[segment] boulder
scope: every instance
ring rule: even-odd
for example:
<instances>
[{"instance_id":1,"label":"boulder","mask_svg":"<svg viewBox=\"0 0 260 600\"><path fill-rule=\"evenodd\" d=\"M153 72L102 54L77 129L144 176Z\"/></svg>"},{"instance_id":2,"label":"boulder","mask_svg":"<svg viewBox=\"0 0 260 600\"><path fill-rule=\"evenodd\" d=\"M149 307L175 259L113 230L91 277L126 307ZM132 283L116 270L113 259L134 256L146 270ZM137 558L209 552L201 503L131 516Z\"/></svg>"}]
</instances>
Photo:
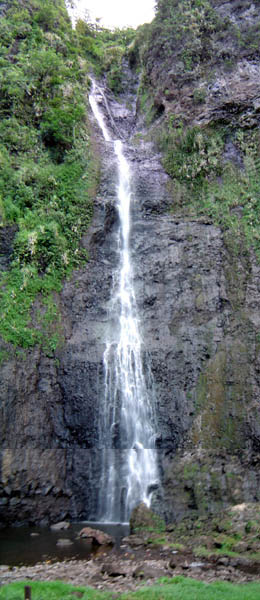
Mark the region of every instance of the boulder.
<instances>
[{"instance_id":1,"label":"boulder","mask_svg":"<svg viewBox=\"0 0 260 600\"><path fill-rule=\"evenodd\" d=\"M56 545L61 546L69 546L73 545L73 541L67 538L62 538L58 539L58 540Z\"/></svg>"},{"instance_id":2,"label":"boulder","mask_svg":"<svg viewBox=\"0 0 260 600\"><path fill-rule=\"evenodd\" d=\"M116 563L105 563L102 565L101 572L102 574L106 574L110 577L123 577L127 576L128 572L128 571L127 567Z\"/></svg>"},{"instance_id":3,"label":"boulder","mask_svg":"<svg viewBox=\"0 0 260 600\"><path fill-rule=\"evenodd\" d=\"M107 534L102 531L90 528L91 527L85 527L80 531L79 536L81 538L92 539L93 544L100 545L100 546L109 545L114 545L115 542L113 538Z\"/></svg>"},{"instance_id":4,"label":"boulder","mask_svg":"<svg viewBox=\"0 0 260 600\"><path fill-rule=\"evenodd\" d=\"M143 563L145 564L140 565L135 569L133 573L133 577L136 579L157 579L164 576L168 575L168 572L161 568L154 567L154 565L152 564L147 564Z\"/></svg>"},{"instance_id":5,"label":"boulder","mask_svg":"<svg viewBox=\"0 0 260 600\"><path fill-rule=\"evenodd\" d=\"M71 523L64 521L54 524L50 526L52 527L50 527L52 531L56 531L65 530L69 528Z\"/></svg>"},{"instance_id":6,"label":"boulder","mask_svg":"<svg viewBox=\"0 0 260 600\"><path fill-rule=\"evenodd\" d=\"M126 537L122 539L122 541L132 547L136 547L145 545L146 543L146 542L143 536L142 537L135 535L131 535Z\"/></svg>"},{"instance_id":7,"label":"boulder","mask_svg":"<svg viewBox=\"0 0 260 600\"><path fill-rule=\"evenodd\" d=\"M136 533L142 531L152 531L160 533L165 530L166 526L164 520L147 507L146 503L141 503L135 507L131 514L130 521L130 533Z\"/></svg>"}]
</instances>

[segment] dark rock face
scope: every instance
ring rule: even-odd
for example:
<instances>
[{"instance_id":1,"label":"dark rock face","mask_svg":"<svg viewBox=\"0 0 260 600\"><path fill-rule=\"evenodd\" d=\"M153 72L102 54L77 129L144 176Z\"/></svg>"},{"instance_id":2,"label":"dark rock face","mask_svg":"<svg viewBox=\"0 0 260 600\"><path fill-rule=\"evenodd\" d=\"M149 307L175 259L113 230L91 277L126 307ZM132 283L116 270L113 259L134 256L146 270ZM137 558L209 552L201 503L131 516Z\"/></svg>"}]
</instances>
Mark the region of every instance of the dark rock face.
<instances>
[{"instance_id":1,"label":"dark rock face","mask_svg":"<svg viewBox=\"0 0 260 600\"><path fill-rule=\"evenodd\" d=\"M13 248L13 242L16 232L16 226L6 226L0 228L0 269L3 271L7 269L9 265L12 256Z\"/></svg>"},{"instance_id":2,"label":"dark rock face","mask_svg":"<svg viewBox=\"0 0 260 600\"><path fill-rule=\"evenodd\" d=\"M201 12L197 22L191 6L187 3L176 2L176 11L180 13L176 19L171 12L170 3L161 1L157 19L158 31L156 27L152 36L144 65L146 80L150 85L150 95L153 100L153 107L158 116L163 113L172 114L186 123L193 125L203 125L216 122L237 125L247 128L259 124L259 59L258 44L255 40L255 29L260 17L259 3L235 1L209 0L210 10L201 7ZM172 30L166 44L160 31L165 33L163 22L167 20ZM181 18L184 13L188 14L186 21ZM182 30L181 25L185 21L185 26Z\"/></svg>"},{"instance_id":3,"label":"dark rock face","mask_svg":"<svg viewBox=\"0 0 260 600\"><path fill-rule=\"evenodd\" d=\"M152 374L157 415L157 442L164 496L160 508L168 520L180 519L191 511L202 513L213 512L223 504L259 500L259 463L257 455L260 449L259 389L260 385L259 310L260 268L255 259L242 245L238 252L231 238L207 220L175 217L170 209L174 203L169 182L150 143L140 142L124 149L132 168L133 196L131 244L135 273L135 286L143 343L143 363ZM115 160L110 144L104 144L94 123L103 163L103 173L92 224L83 243L89 253L89 263L65 283L60 299L66 342L55 360L43 356L38 349L29 352L22 362L14 358L1 366L0 416L1 432L0 522L4 524L23 522L51 522L63 519L94 519L97 512L102 446L99 434L99 419L104 393L104 374L103 359L106 329L118 325L107 320L114 269L118 262L117 243L117 212L115 206L117 178ZM126 134L133 122L133 114L112 101L109 106L114 123ZM212 108L207 105L201 119L208 120ZM224 152L233 154L230 146Z\"/></svg>"}]
</instances>

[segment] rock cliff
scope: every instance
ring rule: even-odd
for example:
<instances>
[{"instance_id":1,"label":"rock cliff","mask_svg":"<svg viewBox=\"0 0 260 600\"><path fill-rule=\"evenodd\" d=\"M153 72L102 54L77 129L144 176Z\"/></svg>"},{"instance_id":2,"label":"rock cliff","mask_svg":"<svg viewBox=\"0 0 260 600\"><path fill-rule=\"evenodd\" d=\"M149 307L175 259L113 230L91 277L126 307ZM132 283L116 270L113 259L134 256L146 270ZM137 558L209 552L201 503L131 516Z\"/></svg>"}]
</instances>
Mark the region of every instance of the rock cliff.
<instances>
[{"instance_id":1,"label":"rock cliff","mask_svg":"<svg viewBox=\"0 0 260 600\"><path fill-rule=\"evenodd\" d=\"M260 269L254 246L247 243L245 232L232 229L207 211L190 210L189 199L192 189L186 186L181 199L177 192L178 177L166 173L154 141L173 114L179 136L180 117L185 127L207 127L219 122L255 133L258 129L260 98L258 49L243 45L240 37L260 23L260 7L252 2L193 2L184 0L188 19L190 10L194 21L194 36L190 38L186 22L167 12L172 7L178 8L178 2L159 2L159 11L166 11L163 19L156 18L152 31L153 48L146 44L146 65L140 89L150 90L150 104L141 103L139 90L137 125L134 130L133 94L122 94L125 108L108 93L109 108L116 130L133 139L124 147L131 165L133 188L131 247L135 271L135 286L144 348L143 362L151 367L154 384L158 429L157 442L162 481L162 496L153 502L169 521L191 514L208 514L230 504L259 500L260 419L259 414L260 380L259 309ZM100 399L104 392L103 352L113 271L117 261L116 243L117 215L115 208L116 174L114 158L93 121L92 126L102 161L102 175L92 223L82 243L89 255L87 266L73 273L57 299L62 317L64 344L53 359L46 357L38 348L2 363L0 402L1 476L0 520L3 524L28 521L42 523L57 519L95 517L99 485L101 446L98 427ZM227 162L244 172L244 157L229 131L218 151L220 164ZM187 37L187 48L180 43L170 48L176 30ZM237 201L229 210L239 217L242 209ZM166 20L168 29L160 53L159 44ZM145 109L150 110L150 123L145 122ZM210 181L211 173L203 176Z\"/></svg>"}]
</instances>

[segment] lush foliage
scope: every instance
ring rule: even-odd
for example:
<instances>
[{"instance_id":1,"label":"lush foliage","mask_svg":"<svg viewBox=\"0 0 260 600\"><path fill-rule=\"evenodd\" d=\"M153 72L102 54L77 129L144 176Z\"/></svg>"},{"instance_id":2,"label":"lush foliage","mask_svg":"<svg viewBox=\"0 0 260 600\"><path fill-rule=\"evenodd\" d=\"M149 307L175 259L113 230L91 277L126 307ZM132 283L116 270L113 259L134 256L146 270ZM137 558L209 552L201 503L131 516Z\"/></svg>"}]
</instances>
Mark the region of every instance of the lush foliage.
<instances>
[{"instance_id":1,"label":"lush foliage","mask_svg":"<svg viewBox=\"0 0 260 600\"><path fill-rule=\"evenodd\" d=\"M100 26L98 23L94 24L90 22L79 20L77 24L76 29L81 50L84 54L88 61L90 66L98 76L106 75L107 83L111 90L117 94L123 91L123 74L122 65L124 57L127 55L129 46L134 39L135 35L135 31L131 28L117 29L113 31Z\"/></svg>"},{"instance_id":2,"label":"lush foliage","mask_svg":"<svg viewBox=\"0 0 260 600\"><path fill-rule=\"evenodd\" d=\"M259 46L260 27L258 23L251 24L248 22L242 23L240 28L232 21L227 18L221 18L209 0L162 0L158 0L156 4L156 16L151 26L146 55L148 73L155 56L159 58L160 62L167 66L172 57L178 56L180 72L196 72L198 68L208 68L221 58L229 67L243 48L250 57L256 53ZM244 8L250 7L250 3L245 0L243 4Z\"/></svg>"},{"instance_id":3,"label":"lush foliage","mask_svg":"<svg viewBox=\"0 0 260 600\"><path fill-rule=\"evenodd\" d=\"M17 231L14 242L13 259L10 270L2 274L0 297L0 332L5 341L24 347L46 340L46 328L39 319L32 323L31 308L36 297L41 293L44 307L51 294L53 304L55 300L52 293L60 289L62 279L86 258L84 251L80 248L80 239L90 220L92 211L91 197L95 186L96 169L92 156L86 114L86 91L88 82L86 63L79 55L79 47L62 0L50 1L30 0L30 2L10 2L0 20L1 39L0 54L1 71L0 106L0 167L1 171L0 190L0 232L3 237L7 226L13 225ZM59 336L56 330L49 338L48 347L50 351L55 347ZM57 308L53 311L53 320L57 322Z\"/></svg>"},{"instance_id":4,"label":"lush foliage","mask_svg":"<svg viewBox=\"0 0 260 600\"><path fill-rule=\"evenodd\" d=\"M173 598L177 600L258 600L260 591L260 583L238 584L238 585L222 582L218 582L209 584L197 581L180 576L171 579L167 578L162 578L157 584L148 588L143 587L135 592L129 592L117 597L123 600L172 600ZM33 600L72 600L77 594L84 600L110 600L113 596L108 592L100 592L89 588L75 587L58 582L52 583L45 583L27 582L25 583L18 583L2 586L0 590L0 600L17 600L23 597L23 591L24 585L30 585L32 589L32 596Z\"/></svg>"},{"instance_id":5,"label":"lush foliage","mask_svg":"<svg viewBox=\"0 0 260 600\"><path fill-rule=\"evenodd\" d=\"M181 73L189 72L196 70L197 66L209 59L212 47L212 37L218 30L223 29L223 24L218 17L208 0L184 0L180 2L177 0L160 0L157 4L157 10L156 17L150 29L146 52L144 54L145 67L148 74L153 64L158 57L163 71L167 70L174 57L178 57L178 65L177 70Z\"/></svg>"}]
</instances>

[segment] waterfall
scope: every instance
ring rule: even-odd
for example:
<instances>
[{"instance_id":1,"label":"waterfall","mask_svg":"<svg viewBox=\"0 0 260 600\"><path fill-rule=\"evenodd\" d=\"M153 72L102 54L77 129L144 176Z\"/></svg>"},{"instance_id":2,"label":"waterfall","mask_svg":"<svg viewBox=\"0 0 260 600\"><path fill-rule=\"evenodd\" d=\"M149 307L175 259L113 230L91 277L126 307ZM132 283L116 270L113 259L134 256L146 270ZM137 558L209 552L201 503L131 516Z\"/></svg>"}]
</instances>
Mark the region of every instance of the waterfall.
<instances>
[{"instance_id":1,"label":"waterfall","mask_svg":"<svg viewBox=\"0 0 260 600\"><path fill-rule=\"evenodd\" d=\"M129 248L131 193L131 176L129 163L125 157L123 143L119 140L112 140L96 98L102 99L102 92L93 81L93 87L90 96L90 103L95 117L102 131L104 139L111 144L111 148L115 155L118 173L117 206L119 217L118 246L118 267L115 272L109 311L111 330L108 334L104 355L105 389L104 397L101 403L100 420L100 435L102 450L102 474L100 490L99 513L100 519L106 522L127 522L132 509L140 502L150 505L152 492L158 484L157 454L155 447L155 421L152 378L148 366L144 369L143 360L142 342L139 329L137 307L133 283L133 271L131 253Z\"/></svg>"}]
</instances>

